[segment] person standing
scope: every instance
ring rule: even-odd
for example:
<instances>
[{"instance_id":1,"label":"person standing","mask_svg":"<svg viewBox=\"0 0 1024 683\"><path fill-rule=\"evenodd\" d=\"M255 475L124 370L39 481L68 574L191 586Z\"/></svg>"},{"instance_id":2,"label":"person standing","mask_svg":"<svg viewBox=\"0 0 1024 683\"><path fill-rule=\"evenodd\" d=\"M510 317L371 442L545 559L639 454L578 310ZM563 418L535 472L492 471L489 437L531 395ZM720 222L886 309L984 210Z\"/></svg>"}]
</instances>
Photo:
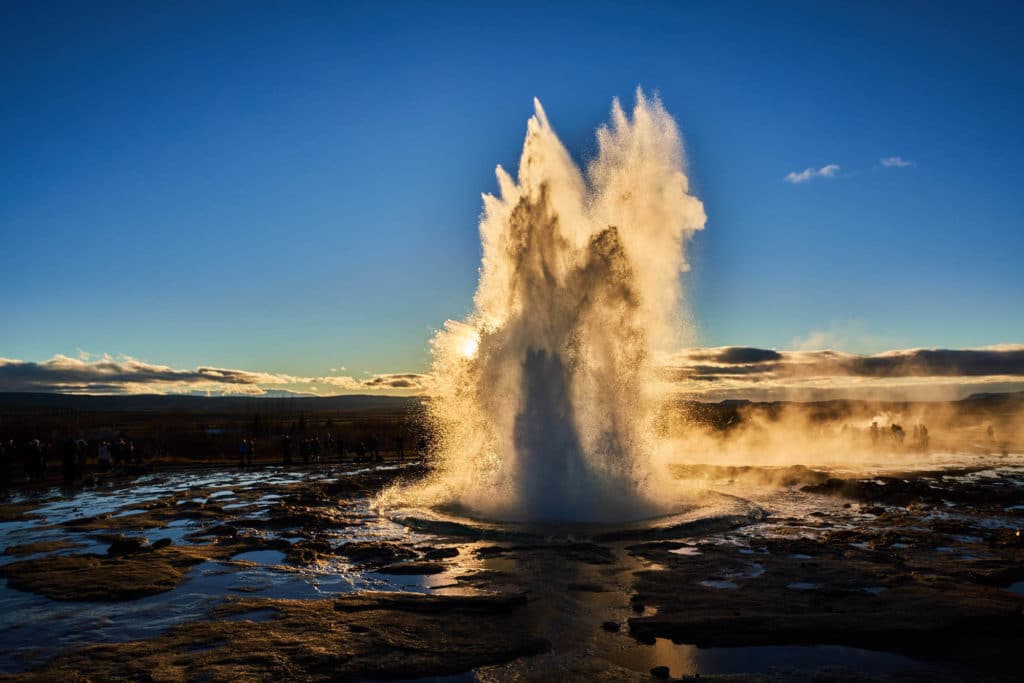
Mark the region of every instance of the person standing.
<instances>
[{"instance_id":1,"label":"person standing","mask_svg":"<svg viewBox=\"0 0 1024 683\"><path fill-rule=\"evenodd\" d=\"M97 451L97 470L102 473L106 473L110 469L111 463L111 447L109 443L104 441L99 444Z\"/></svg>"},{"instance_id":2,"label":"person standing","mask_svg":"<svg viewBox=\"0 0 1024 683\"><path fill-rule=\"evenodd\" d=\"M65 488L70 488L75 484L78 454L78 446L76 440L69 438L64 441L61 458L61 470L63 481Z\"/></svg>"},{"instance_id":3,"label":"person standing","mask_svg":"<svg viewBox=\"0 0 1024 683\"><path fill-rule=\"evenodd\" d=\"M289 434L283 434L281 438L281 444L283 465L287 467L292 465L292 461L291 440Z\"/></svg>"}]
</instances>

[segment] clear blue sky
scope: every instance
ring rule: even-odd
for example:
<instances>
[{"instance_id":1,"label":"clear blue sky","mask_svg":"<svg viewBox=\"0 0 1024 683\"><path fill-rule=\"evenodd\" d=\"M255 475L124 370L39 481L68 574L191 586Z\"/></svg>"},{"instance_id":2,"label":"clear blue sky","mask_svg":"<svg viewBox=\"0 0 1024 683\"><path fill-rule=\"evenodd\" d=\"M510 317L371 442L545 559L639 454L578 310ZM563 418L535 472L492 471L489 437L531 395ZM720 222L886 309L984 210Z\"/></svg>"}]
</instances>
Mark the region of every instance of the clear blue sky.
<instances>
[{"instance_id":1,"label":"clear blue sky","mask_svg":"<svg viewBox=\"0 0 1024 683\"><path fill-rule=\"evenodd\" d=\"M425 370L431 330L469 311L478 273L480 192L495 190L494 165L515 168L533 96L540 97L556 130L578 158L585 160L614 95L630 101L637 85L659 93L684 133L696 190L710 219L692 246L693 272L686 277L702 344L785 347L817 330L852 331L849 351L867 345L963 347L1024 340L1024 242L1020 198L1024 152L1024 25L1020 3L895 3L851 3L536 3L410 4L276 3L5 3L0 28L0 317L0 357L39 360L80 350L133 356L178 367L209 365L316 375L344 365L350 373ZM839 164L836 176L787 184L787 172ZM905 168L880 167L879 160L894 155L915 163Z\"/></svg>"}]
</instances>

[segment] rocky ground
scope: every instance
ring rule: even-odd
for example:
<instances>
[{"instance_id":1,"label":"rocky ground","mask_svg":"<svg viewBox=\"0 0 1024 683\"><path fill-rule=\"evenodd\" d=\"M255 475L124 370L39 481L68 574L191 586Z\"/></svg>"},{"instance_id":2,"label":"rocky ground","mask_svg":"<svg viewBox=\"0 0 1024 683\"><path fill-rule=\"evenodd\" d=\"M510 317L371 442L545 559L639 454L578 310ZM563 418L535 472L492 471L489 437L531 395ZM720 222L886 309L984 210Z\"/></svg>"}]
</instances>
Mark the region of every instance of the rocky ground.
<instances>
[{"instance_id":1,"label":"rocky ground","mask_svg":"<svg viewBox=\"0 0 1024 683\"><path fill-rule=\"evenodd\" d=\"M1024 633L1024 545L1024 467L1015 461L868 477L798 468L684 468L676 476L702 478L710 488L752 500L765 514L697 533L684 527L669 538L561 537L508 540L495 533L414 532L381 518L369 505L369 497L396 479L421 476L418 465L367 471L256 479L246 484L131 485L148 493L122 505L79 504L55 494L0 504L0 519L8 543L0 564L0 607L9 613L1 633L14 656L4 659L10 680L394 680L453 675L449 680L639 680L688 676L736 681L1017 680ZM142 606L162 615L196 594L208 595L200 612L187 612L146 637L132 637L132 629L69 637L84 621L61 622L53 643L24 644L34 625L18 621L17 610L55 620L64 605L84 619L112 619Z\"/></svg>"}]
</instances>

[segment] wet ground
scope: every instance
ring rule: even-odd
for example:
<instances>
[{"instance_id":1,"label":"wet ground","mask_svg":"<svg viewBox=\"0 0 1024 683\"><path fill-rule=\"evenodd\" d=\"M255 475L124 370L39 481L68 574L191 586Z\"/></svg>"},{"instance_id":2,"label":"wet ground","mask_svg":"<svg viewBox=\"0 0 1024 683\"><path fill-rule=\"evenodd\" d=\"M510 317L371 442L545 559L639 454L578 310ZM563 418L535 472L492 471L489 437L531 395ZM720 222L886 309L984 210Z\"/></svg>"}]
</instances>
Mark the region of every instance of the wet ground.
<instances>
[{"instance_id":1,"label":"wet ground","mask_svg":"<svg viewBox=\"0 0 1024 683\"><path fill-rule=\"evenodd\" d=\"M481 524L428 511L374 511L371 497L391 481L423 475L419 464L394 464L373 470L341 465L310 470L181 471L159 473L66 494L56 489L9 496L0 507L0 672L31 681L80 676L95 680L649 680L653 676L764 680L1017 680L1024 635L1024 454L1001 457L943 455L859 468L675 466L679 481L700 482L698 505L657 523L596 528Z\"/></svg>"}]
</instances>

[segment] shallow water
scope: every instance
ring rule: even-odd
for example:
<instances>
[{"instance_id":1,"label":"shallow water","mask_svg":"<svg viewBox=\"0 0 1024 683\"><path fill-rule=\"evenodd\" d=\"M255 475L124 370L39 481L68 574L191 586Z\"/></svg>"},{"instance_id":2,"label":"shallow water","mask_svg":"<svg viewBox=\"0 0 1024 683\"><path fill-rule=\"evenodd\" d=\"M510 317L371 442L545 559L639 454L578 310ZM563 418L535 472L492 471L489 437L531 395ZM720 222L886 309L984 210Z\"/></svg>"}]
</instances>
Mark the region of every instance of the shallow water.
<instances>
[{"instance_id":1,"label":"shallow water","mask_svg":"<svg viewBox=\"0 0 1024 683\"><path fill-rule=\"evenodd\" d=\"M0 579L0 671L19 671L50 656L55 650L92 643L132 640L156 636L176 624L206 617L230 595L271 598L312 599L359 590L388 590L426 592L454 581L450 574L392 576L362 571L339 558L313 568L284 565L284 553L273 550L243 552L224 562L206 561L192 567L184 581L171 591L127 602L60 602L9 588L6 579ZM0 564L50 555L94 553L104 555L110 543L97 537L111 532L86 531L72 527L41 528L75 519L114 513L117 518L147 512L124 507L140 505L169 495L215 487L223 489L200 498L226 502L239 493L271 485L324 481L356 472L308 471L269 468L253 471L181 471L147 475L94 489L76 491L63 498L58 488L17 496L19 502L41 501L28 521L0 523L0 546L5 547L59 539L79 546L31 555L0 555ZM427 538L372 512L364 502L355 512L363 516L363 524L330 531L331 542L372 539L393 539L417 543ZM150 542L169 537L175 545L190 545L189 534L220 524L222 520L175 519L160 527L122 532L127 536L145 536ZM246 515L259 516L281 501L281 494L265 494L247 504ZM266 537L298 539L293 528L262 532Z\"/></svg>"}]
</instances>

